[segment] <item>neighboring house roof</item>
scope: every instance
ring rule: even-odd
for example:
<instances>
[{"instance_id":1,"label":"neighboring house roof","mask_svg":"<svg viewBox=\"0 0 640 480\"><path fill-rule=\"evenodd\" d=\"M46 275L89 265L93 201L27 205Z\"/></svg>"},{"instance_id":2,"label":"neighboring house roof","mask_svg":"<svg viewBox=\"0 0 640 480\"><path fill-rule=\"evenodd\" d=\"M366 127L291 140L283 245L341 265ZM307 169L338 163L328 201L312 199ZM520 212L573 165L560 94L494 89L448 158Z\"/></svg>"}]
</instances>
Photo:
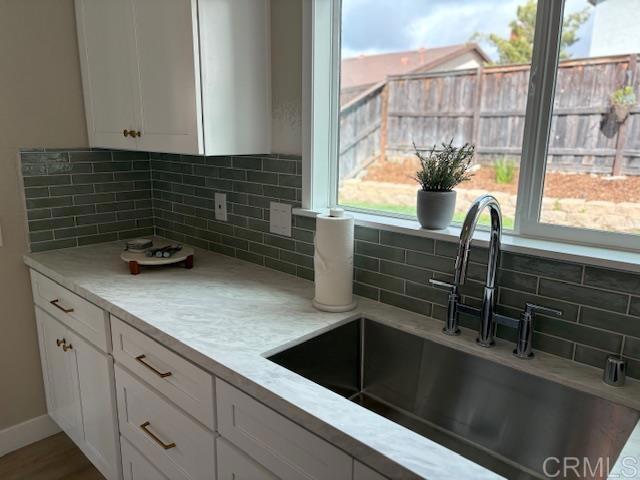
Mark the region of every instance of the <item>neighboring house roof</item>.
<instances>
[{"instance_id":1,"label":"neighboring house roof","mask_svg":"<svg viewBox=\"0 0 640 480\"><path fill-rule=\"evenodd\" d=\"M376 84L383 81L390 75L398 75L415 71L426 71L467 52L474 51L485 61L491 60L476 43L465 44L408 51L374 55L362 55L355 57L343 59L341 63L341 89L348 89Z\"/></svg>"}]
</instances>

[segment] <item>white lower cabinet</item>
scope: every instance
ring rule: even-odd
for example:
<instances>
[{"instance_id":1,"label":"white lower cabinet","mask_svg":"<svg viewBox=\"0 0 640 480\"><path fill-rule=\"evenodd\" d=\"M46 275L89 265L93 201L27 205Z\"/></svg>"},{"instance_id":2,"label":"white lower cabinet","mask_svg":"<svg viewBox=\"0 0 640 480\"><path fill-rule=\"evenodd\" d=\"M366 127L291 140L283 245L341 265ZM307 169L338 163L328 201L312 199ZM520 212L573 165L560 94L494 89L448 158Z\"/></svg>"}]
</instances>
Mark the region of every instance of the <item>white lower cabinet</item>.
<instances>
[{"instance_id":1,"label":"white lower cabinet","mask_svg":"<svg viewBox=\"0 0 640 480\"><path fill-rule=\"evenodd\" d=\"M217 451L218 475L218 480L279 480L276 476L254 461L247 455L243 452L239 450L221 437L216 440Z\"/></svg>"},{"instance_id":2,"label":"white lower cabinet","mask_svg":"<svg viewBox=\"0 0 640 480\"><path fill-rule=\"evenodd\" d=\"M36 314L48 411L51 417L69 436L108 480L120 480L121 476L120 450L118 444L115 399L113 384L113 369L111 357L98 350L74 332L60 323L43 310L36 308Z\"/></svg>"},{"instance_id":3,"label":"white lower cabinet","mask_svg":"<svg viewBox=\"0 0 640 480\"><path fill-rule=\"evenodd\" d=\"M383 476L352 458L344 452L229 384L220 380L113 316L109 319L104 311L41 274L32 271L37 325L48 411L51 417L74 441L107 480L386 480Z\"/></svg>"},{"instance_id":4,"label":"white lower cabinet","mask_svg":"<svg viewBox=\"0 0 640 480\"><path fill-rule=\"evenodd\" d=\"M215 480L215 455L214 434L164 398L117 364L115 370L116 386L118 401L118 415L121 435L134 445L153 465L170 478L181 478L197 480Z\"/></svg>"}]
</instances>

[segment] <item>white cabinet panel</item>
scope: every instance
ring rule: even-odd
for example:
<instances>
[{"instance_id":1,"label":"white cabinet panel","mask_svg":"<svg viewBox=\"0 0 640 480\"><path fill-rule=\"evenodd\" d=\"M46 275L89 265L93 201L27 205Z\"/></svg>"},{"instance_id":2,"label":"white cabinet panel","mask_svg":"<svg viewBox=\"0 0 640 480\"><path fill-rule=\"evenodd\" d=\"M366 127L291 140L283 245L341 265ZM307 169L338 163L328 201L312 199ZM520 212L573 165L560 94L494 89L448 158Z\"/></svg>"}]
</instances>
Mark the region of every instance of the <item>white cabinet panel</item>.
<instances>
[{"instance_id":1,"label":"white cabinet panel","mask_svg":"<svg viewBox=\"0 0 640 480\"><path fill-rule=\"evenodd\" d=\"M158 343L115 317L111 315L111 324L113 343L113 355L117 362L125 366L176 404L211 429L215 431L215 408L213 379L211 375L170 351Z\"/></svg>"},{"instance_id":2,"label":"white cabinet panel","mask_svg":"<svg viewBox=\"0 0 640 480\"><path fill-rule=\"evenodd\" d=\"M218 472L217 480L279 480L275 476L258 464L245 454L226 441L221 436L216 440Z\"/></svg>"},{"instance_id":3,"label":"white cabinet panel","mask_svg":"<svg viewBox=\"0 0 640 480\"><path fill-rule=\"evenodd\" d=\"M78 445L82 438L82 423L76 359L76 351L69 347L71 341L68 330L52 317L36 307L36 315L46 396L49 415Z\"/></svg>"},{"instance_id":4,"label":"white cabinet panel","mask_svg":"<svg viewBox=\"0 0 640 480\"><path fill-rule=\"evenodd\" d=\"M91 147L109 147L125 149L137 149L136 140L132 137L122 135L124 130L136 129L138 124L139 98L137 91L137 73L135 39L131 0L76 0L76 13L86 113Z\"/></svg>"},{"instance_id":5,"label":"white cabinet panel","mask_svg":"<svg viewBox=\"0 0 640 480\"><path fill-rule=\"evenodd\" d=\"M268 153L271 149L271 111L270 0L205 0L200 2L199 16L200 20L201 50L203 89L203 111L205 122L205 144L209 154L237 154Z\"/></svg>"},{"instance_id":6,"label":"white cabinet panel","mask_svg":"<svg viewBox=\"0 0 640 480\"><path fill-rule=\"evenodd\" d=\"M388 480L383 476L369 467L357 461L354 461L354 475L353 480Z\"/></svg>"},{"instance_id":7,"label":"white cabinet panel","mask_svg":"<svg viewBox=\"0 0 640 480\"><path fill-rule=\"evenodd\" d=\"M182 472L186 478L197 480L215 480L215 455L214 434L193 420L173 405L163 399L149 387L116 364L115 373L118 404L118 415L121 434L137 448L161 471L166 473L175 470Z\"/></svg>"},{"instance_id":8,"label":"white cabinet panel","mask_svg":"<svg viewBox=\"0 0 640 480\"><path fill-rule=\"evenodd\" d=\"M76 354L83 422L83 441L82 449L89 459L106 478L113 479L120 478L120 472L119 435L117 427L115 392L113 380L113 361L111 357L99 351L76 335L70 332L71 341Z\"/></svg>"},{"instance_id":9,"label":"white cabinet panel","mask_svg":"<svg viewBox=\"0 0 640 480\"><path fill-rule=\"evenodd\" d=\"M140 107L140 126L141 136L137 139L139 149L172 153L189 153L196 154L202 152L202 139L200 101L199 50L197 28L197 2L193 0L132 0L133 4L138 60Z\"/></svg>"},{"instance_id":10,"label":"white cabinet panel","mask_svg":"<svg viewBox=\"0 0 640 480\"><path fill-rule=\"evenodd\" d=\"M351 480L352 476L353 460L347 454L253 399L241 391L222 381L216 379L216 401L219 433L280 478L287 480Z\"/></svg>"}]
</instances>

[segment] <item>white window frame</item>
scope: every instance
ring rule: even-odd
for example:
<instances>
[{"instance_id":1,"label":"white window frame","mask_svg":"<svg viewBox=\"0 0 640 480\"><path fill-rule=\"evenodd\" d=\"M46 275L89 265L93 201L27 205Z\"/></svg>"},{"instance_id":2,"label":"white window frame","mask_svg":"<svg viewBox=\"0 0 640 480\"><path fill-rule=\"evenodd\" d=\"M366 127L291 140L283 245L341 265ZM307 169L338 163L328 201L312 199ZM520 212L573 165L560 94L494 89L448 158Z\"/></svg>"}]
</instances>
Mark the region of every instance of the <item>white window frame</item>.
<instances>
[{"instance_id":1,"label":"white window frame","mask_svg":"<svg viewBox=\"0 0 640 480\"><path fill-rule=\"evenodd\" d=\"M513 236L640 252L640 237L636 235L576 228L540 222L549 135L551 122L564 9L564 0L538 0L536 27L525 120L514 231L509 233ZM303 0L303 122L303 189L302 206L305 210L318 212L337 205L338 193L339 80L340 68L341 0ZM404 217L383 212L366 212L381 217ZM346 210L358 212L362 210L345 206Z\"/></svg>"}]
</instances>

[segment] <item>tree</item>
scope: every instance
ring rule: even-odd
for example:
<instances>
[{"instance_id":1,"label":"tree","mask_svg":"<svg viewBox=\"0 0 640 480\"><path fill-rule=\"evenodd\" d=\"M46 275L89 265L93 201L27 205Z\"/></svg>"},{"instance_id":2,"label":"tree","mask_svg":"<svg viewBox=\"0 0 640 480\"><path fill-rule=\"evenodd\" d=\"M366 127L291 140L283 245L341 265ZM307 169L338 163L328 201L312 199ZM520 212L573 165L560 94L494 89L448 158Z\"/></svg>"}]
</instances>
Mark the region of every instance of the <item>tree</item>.
<instances>
[{"instance_id":1,"label":"tree","mask_svg":"<svg viewBox=\"0 0 640 480\"><path fill-rule=\"evenodd\" d=\"M510 29L510 38L504 38L494 33L488 34L475 33L472 39L484 39L498 50L498 64L531 63L537 6L536 0L528 0L523 4L517 7L516 18L509 23ZM580 27L586 22L590 15L589 7L565 16L562 30L560 50L560 59L571 58L568 48L579 40L577 33Z\"/></svg>"}]
</instances>

